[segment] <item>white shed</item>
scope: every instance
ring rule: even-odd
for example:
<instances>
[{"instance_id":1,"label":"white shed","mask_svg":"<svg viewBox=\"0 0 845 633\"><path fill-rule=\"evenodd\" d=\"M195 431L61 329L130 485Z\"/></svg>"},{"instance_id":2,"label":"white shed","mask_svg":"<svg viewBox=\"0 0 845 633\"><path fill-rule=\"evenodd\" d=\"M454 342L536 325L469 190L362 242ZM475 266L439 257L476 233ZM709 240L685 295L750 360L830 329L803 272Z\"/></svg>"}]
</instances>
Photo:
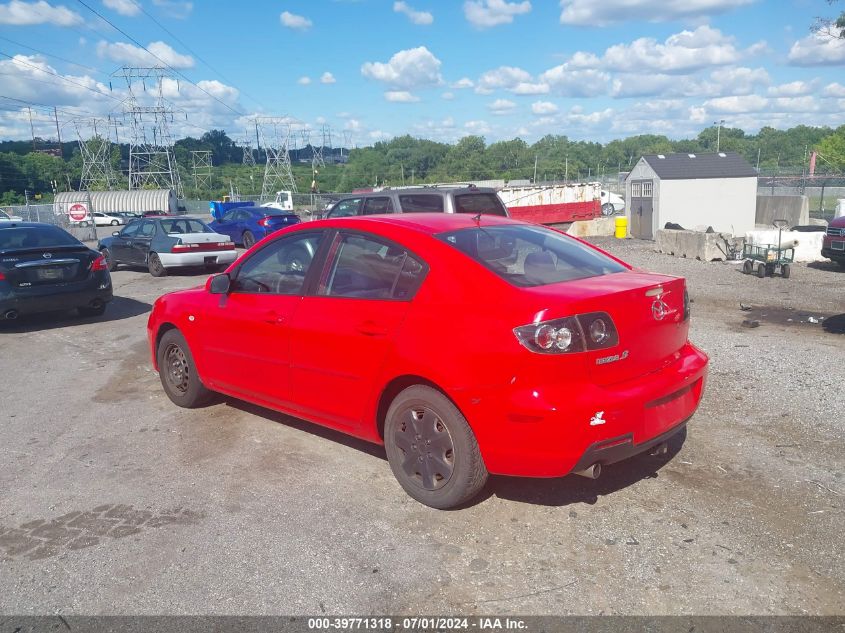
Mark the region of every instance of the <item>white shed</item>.
<instances>
[{"instance_id":1,"label":"white shed","mask_svg":"<svg viewBox=\"0 0 845 633\"><path fill-rule=\"evenodd\" d=\"M755 228L757 189L757 171L741 156L732 152L698 154L655 154L642 156L626 178L626 208L631 236L643 239L654 239L654 235L668 223L678 224L687 229L713 227L714 231L740 235Z\"/></svg>"},{"instance_id":2,"label":"white shed","mask_svg":"<svg viewBox=\"0 0 845 633\"><path fill-rule=\"evenodd\" d=\"M177 212L178 204L175 192L169 189L163 189L149 190L140 189L134 190L97 191L85 192L63 192L56 194L55 203L79 202L81 196L90 196L92 210L98 212L106 212L125 211L139 213L148 211Z\"/></svg>"}]
</instances>

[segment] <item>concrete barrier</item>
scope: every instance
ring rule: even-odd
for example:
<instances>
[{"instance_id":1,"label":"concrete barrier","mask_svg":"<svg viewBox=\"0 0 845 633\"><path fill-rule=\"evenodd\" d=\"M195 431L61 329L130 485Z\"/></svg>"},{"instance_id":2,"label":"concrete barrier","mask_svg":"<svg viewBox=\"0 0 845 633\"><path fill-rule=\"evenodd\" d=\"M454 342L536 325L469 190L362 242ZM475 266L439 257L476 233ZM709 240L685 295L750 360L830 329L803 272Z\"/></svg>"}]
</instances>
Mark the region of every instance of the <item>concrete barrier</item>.
<instances>
[{"instance_id":1,"label":"concrete barrier","mask_svg":"<svg viewBox=\"0 0 845 633\"><path fill-rule=\"evenodd\" d=\"M565 233L577 237L613 236L615 232L615 216L602 217L591 220L574 221Z\"/></svg>"},{"instance_id":2,"label":"concrete barrier","mask_svg":"<svg viewBox=\"0 0 845 633\"><path fill-rule=\"evenodd\" d=\"M703 261L724 261L730 259L731 250L741 250L743 238L735 238L729 233L708 233L696 231L663 229L656 232L656 251L680 257L696 259Z\"/></svg>"},{"instance_id":3,"label":"concrete barrier","mask_svg":"<svg viewBox=\"0 0 845 633\"><path fill-rule=\"evenodd\" d=\"M775 219L784 219L788 221L790 226L809 224L809 204L808 197L803 195L777 195L773 196L757 195L755 223L759 226L771 227Z\"/></svg>"}]
</instances>

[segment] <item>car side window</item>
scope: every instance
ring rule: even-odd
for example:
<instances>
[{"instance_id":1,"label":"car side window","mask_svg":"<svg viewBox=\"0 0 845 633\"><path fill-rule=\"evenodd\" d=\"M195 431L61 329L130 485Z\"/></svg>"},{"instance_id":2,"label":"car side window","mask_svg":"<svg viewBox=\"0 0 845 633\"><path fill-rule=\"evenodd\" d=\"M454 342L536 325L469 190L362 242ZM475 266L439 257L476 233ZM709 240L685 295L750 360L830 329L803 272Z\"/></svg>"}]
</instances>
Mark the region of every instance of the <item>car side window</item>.
<instances>
[{"instance_id":1,"label":"car side window","mask_svg":"<svg viewBox=\"0 0 845 633\"><path fill-rule=\"evenodd\" d=\"M272 242L253 254L240 265L235 278L232 283L233 292L259 294L263 293L270 294L295 295L302 293L306 277L323 234L322 232L309 232L286 237Z\"/></svg>"},{"instance_id":2,"label":"car side window","mask_svg":"<svg viewBox=\"0 0 845 633\"><path fill-rule=\"evenodd\" d=\"M150 221L146 221L142 223L142 224L138 233L138 237L143 238L150 238L154 235L155 231L155 226L154 222Z\"/></svg>"},{"instance_id":3,"label":"car side window","mask_svg":"<svg viewBox=\"0 0 845 633\"><path fill-rule=\"evenodd\" d=\"M339 201L329 213L329 217L333 218L353 216L358 215L358 210L361 202L361 198L356 198Z\"/></svg>"},{"instance_id":4,"label":"car side window","mask_svg":"<svg viewBox=\"0 0 845 633\"><path fill-rule=\"evenodd\" d=\"M119 236L129 238L136 236L140 228L142 223L137 221L129 223L121 232Z\"/></svg>"},{"instance_id":5,"label":"car side window","mask_svg":"<svg viewBox=\"0 0 845 633\"><path fill-rule=\"evenodd\" d=\"M394 300L407 300L411 299L424 278L427 268L424 263L406 249L394 243L373 239L357 234L339 234L332 249L333 256L328 269L330 271L318 290L318 294L335 297L340 297Z\"/></svg>"},{"instance_id":6,"label":"car side window","mask_svg":"<svg viewBox=\"0 0 845 633\"><path fill-rule=\"evenodd\" d=\"M234 220L236 215L236 210L231 210L227 212L219 219L224 222L229 222Z\"/></svg>"},{"instance_id":7,"label":"car side window","mask_svg":"<svg viewBox=\"0 0 845 633\"><path fill-rule=\"evenodd\" d=\"M238 210L234 215L234 219L238 221L248 220L251 216L249 212L242 210Z\"/></svg>"},{"instance_id":8,"label":"car side window","mask_svg":"<svg viewBox=\"0 0 845 633\"><path fill-rule=\"evenodd\" d=\"M416 212L444 212L444 207L443 196L436 194L408 194L399 196L400 205L403 213Z\"/></svg>"},{"instance_id":9,"label":"car side window","mask_svg":"<svg viewBox=\"0 0 845 633\"><path fill-rule=\"evenodd\" d=\"M389 213L393 213L393 207L391 199L388 197L374 197L365 199L362 214L365 215Z\"/></svg>"}]
</instances>

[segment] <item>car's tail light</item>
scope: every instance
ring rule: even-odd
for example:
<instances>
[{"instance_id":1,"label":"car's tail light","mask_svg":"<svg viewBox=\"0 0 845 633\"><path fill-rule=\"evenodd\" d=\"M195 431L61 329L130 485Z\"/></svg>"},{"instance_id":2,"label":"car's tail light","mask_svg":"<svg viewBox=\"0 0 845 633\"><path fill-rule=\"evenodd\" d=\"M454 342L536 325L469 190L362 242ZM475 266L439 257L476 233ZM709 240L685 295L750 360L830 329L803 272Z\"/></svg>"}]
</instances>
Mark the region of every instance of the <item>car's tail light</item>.
<instances>
[{"instance_id":1,"label":"car's tail light","mask_svg":"<svg viewBox=\"0 0 845 633\"><path fill-rule=\"evenodd\" d=\"M171 253L180 253L205 251L235 250L235 245L232 241L218 242L190 243L185 244L179 239L171 248Z\"/></svg>"},{"instance_id":2,"label":"car's tail light","mask_svg":"<svg viewBox=\"0 0 845 633\"><path fill-rule=\"evenodd\" d=\"M266 228L270 223L270 216L266 216L259 220L258 223L261 226Z\"/></svg>"},{"instance_id":3,"label":"car's tail light","mask_svg":"<svg viewBox=\"0 0 845 633\"><path fill-rule=\"evenodd\" d=\"M689 296L688 291L685 286L684 293L683 316L683 321L689 320L691 312L691 304Z\"/></svg>"},{"instance_id":4,"label":"car's tail light","mask_svg":"<svg viewBox=\"0 0 845 633\"><path fill-rule=\"evenodd\" d=\"M0 272L0 281L2 281L6 279L6 277L4 273L2 272Z\"/></svg>"},{"instance_id":5,"label":"car's tail light","mask_svg":"<svg viewBox=\"0 0 845 633\"><path fill-rule=\"evenodd\" d=\"M93 262L91 267L91 271L99 271L108 269L108 264L105 256L101 255Z\"/></svg>"},{"instance_id":6,"label":"car's tail light","mask_svg":"<svg viewBox=\"0 0 845 633\"><path fill-rule=\"evenodd\" d=\"M618 333L612 320L608 314L603 312L595 312L539 322L515 328L514 333L521 344L532 352L547 354L574 353L609 348L618 344Z\"/></svg>"}]
</instances>

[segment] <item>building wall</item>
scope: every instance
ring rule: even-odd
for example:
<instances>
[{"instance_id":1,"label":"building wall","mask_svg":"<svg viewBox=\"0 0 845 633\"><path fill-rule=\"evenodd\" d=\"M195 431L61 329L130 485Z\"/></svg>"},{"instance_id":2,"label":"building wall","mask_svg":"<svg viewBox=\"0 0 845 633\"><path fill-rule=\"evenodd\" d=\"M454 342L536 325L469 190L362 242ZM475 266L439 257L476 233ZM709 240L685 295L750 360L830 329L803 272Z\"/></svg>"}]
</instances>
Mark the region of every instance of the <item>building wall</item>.
<instances>
[{"instance_id":1,"label":"building wall","mask_svg":"<svg viewBox=\"0 0 845 633\"><path fill-rule=\"evenodd\" d=\"M92 211L105 213L117 211L124 211L140 213L148 211L162 211L175 213L177 209L177 200L175 194L172 190L164 189L160 190L127 190L105 191L77 192L63 192L56 194L55 202L60 203L72 201L78 201L80 197L90 195Z\"/></svg>"},{"instance_id":2,"label":"building wall","mask_svg":"<svg viewBox=\"0 0 845 633\"><path fill-rule=\"evenodd\" d=\"M629 235L640 237L634 234L634 224L632 216L633 205L639 203L639 199L635 200L632 196L631 189L632 182L650 180L653 184L652 202L654 210L654 217L657 217L660 200L660 190L661 182L656 173L644 158L640 158L638 162L625 178L625 213L627 217ZM652 230L652 235L656 235L656 228L663 228L654 226Z\"/></svg>"},{"instance_id":3,"label":"building wall","mask_svg":"<svg viewBox=\"0 0 845 633\"><path fill-rule=\"evenodd\" d=\"M711 225L715 231L742 235L755 228L757 181L757 177L737 178L675 180L662 180L660 184L660 199L655 201L654 228L655 233L668 222L678 223L686 229L705 228Z\"/></svg>"}]
</instances>

